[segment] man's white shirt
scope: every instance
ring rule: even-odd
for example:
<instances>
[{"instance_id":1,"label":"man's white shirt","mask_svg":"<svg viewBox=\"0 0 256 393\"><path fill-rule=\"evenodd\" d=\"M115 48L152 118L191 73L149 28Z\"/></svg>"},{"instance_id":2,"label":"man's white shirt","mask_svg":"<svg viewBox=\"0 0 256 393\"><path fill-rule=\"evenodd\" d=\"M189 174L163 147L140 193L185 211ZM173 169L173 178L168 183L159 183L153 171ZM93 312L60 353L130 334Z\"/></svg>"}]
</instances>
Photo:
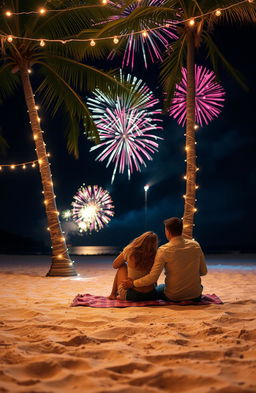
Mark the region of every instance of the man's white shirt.
<instances>
[{"instance_id":1,"label":"man's white shirt","mask_svg":"<svg viewBox=\"0 0 256 393\"><path fill-rule=\"evenodd\" d=\"M200 276L207 275L207 270L204 255L198 242L193 240L185 239L181 236L178 236L171 239L170 241L159 248L156 255L155 260L150 273L143 277L134 281L134 286L138 287L151 285L157 281L164 268L165 272L165 294L168 298L176 301L196 298L201 295L202 291L201 280Z\"/></svg>"}]
</instances>

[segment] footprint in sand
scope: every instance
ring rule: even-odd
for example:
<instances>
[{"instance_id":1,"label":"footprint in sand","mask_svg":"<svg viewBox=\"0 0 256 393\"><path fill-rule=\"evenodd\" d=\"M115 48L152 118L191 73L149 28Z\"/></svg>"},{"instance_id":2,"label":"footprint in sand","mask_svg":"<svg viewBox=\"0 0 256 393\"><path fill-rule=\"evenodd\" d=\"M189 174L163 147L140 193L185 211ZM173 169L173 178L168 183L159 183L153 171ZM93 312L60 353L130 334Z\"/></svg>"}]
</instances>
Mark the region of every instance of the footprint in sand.
<instances>
[{"instance_id":1,"label":"footprint in sand","mask_svg":"<svg viewBox=\"0 0 256 393\"><path fill-rule=\"evenodd\" d=\"M127 327L120 326L119 327L115 327L98 331L93 335L96 337L103 337L109 339L117 340L118 339L122 339L122 340L135 336L137 337L141 332L141 328L133 327L125 326ZM145 330L144 328L144 332L145 334Z\"/></svg>"},{"instance_id":2,"label":"footprint in sand","mask_svg":"<svg viewBox=\"0 0 256 393\"><path fill-rule=\"evenodd\" d=\"M50 360L47 361L35 362L29 364L25 367L26 373L32 377L37 377L41 379L53 377L61 371L61 367L60 364Z\"/></svg>"},{"instance_id":3,"label":"footprint in sand","mask_svg":"<svg viewBox=\"0 0 256 393\"><path fill-rule=\"evenodd\" d=\"M172 340L168 340L168 344L172 344L181 346L185 346L189 344L190 343L189 340L181 339L170 339Z\"/></svg>"},{"instance_id":4,"label":"footprint in sand","mask_svg":"<svg viewBox=\"0 0 256 393\"><path fill-rule=\"evenodd\" d=\"M14 349L8 349L4 351L4 350L1 351L1 355L0 359L2 363L11 364L17 364L22 363L27 359L20 353L21 352Z\"/></svg>"},{"instance_id":5,"label":"footprint in sand","mask_svg":"<svg viewBox=\"0 0 256 393\"><path fill-rule=\"evenodd\" d=\"M179 393L191 390L193 389L196 393L197 389L203 392L202 387L206 385L209 386L213 385L217 387L221 383L215 378L208 376L202 376L196 373L192 373L189 369L183 369L181 370L161 370L153 374L148 374L142 377L135 378L129 382L132 385L140 386L144 384L148 386L154 387L158 389L174 393Z\"/></svg>"},{"instance_id":6,"label":"footprint in sand","mask_svg":"<svg viewBox=\"0 0 256 393\"><path fill-rule=\"evenodd\" d=\"M256 337L256 329L249 330L243 329L241 329L238 335L238 338L243 339L247 341L247 340L251 340L255 341Z\"/></svg>"},{"instance_id":7,"label":"footprint in sand","mask_svg":"<svg viewBox=\"0 0 256 393\"><path fill-rule=\"evenodd\" d=\"M17 381L17 384L23 386L29 386L34 385L40 382L40 380L36 379L38 380L28 379L30 380L21 381Z\"/></svg>"},{"instance_id":8,"label":"footprint in sand","mask_svg":"<svg viewBox=\"0 0 256 393\"><path fill-rule=\"evenodd\" d=\"M161 354L151 355L146 356L145 359L156 364L165 364L169 361L171 361L175 359L200 360L211 360L222 359L224 354L220 351L200 350L192 350L190 351L185 351L177 353L172 352L168 353Z\"/></svg>"},{"instance_id":9,"label":"footprint in sand","mask_svg":"<svg viewBox=\"0 0 256 393\"><path fill-rule=\"evenodd\" d=\"M95 344L99 344L103 342L109 342L114 340L108 339L100 339L89 337L85 335L78 335L67 341L59 341L58 343L63 345L66 346L76 346L76 347L80 346L84 344L88 344L92 343Z\"/></svg>"},{"instance_id":10,"label":"footprint in sand","mask_svg":"<svg viewBox=\"0 0 256 393\"><path fill-rule=\"evenodd\" d=\"M116 366L107 367L107 369L115 372L121 374L131 374L138 371L147 371L151 369L152 369L153 365L149 363L130 362L130 363L125 364Z\"/></svg>"}]
</instances>

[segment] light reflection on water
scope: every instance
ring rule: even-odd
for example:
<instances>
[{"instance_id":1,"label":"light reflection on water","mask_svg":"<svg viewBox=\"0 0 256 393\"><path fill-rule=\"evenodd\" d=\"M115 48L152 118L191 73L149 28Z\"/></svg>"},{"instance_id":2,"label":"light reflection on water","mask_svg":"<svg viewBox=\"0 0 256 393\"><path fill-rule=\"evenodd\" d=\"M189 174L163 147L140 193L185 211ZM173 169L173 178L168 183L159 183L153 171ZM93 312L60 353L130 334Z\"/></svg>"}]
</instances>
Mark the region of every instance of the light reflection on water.
<instances>
[{"instance_id":1,"label":"light reflection on water","mask_svg":"<svg viewBox=\"0 0 256 393\"><path fill-rule=\"evenodd\" d=\"M120 248L119 247L109 246L79 246L75 247L71 247L70 252L70 254L77 255L116 255L120 252Z\"/></svg>"}]
</instances>

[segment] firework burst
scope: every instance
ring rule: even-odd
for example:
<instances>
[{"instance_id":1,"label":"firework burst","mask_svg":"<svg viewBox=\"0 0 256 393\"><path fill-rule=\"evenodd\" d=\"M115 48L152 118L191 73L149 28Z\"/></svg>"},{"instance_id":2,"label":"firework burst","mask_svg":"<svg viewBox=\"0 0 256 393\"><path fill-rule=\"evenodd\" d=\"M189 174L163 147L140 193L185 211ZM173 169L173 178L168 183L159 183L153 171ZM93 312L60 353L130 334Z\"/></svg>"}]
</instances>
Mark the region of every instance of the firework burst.
<instances>
[{"instance_id":1,"label":"firework burst","mask_svg":"<svg viewBox=\"0 0 256 393\"><path fill-rule=\"evenodd\" d=\"M69 221L70 217L71 219L72 214L71 210L64 210L61 214L61 216L64 220Z\"/></svg>"},{"instance_id":2,"label":"firework burst","mask_svg":"<svg viewBox=\"0 0 256 393\"><path fill-rule=\"evenodd\" d=\"M224 104L224 100L225 92L222 86L216 82L214 72L203 67L195 65L196 96L195 98L196 106L196 122L202 126L203 124L207 124L219 115ZM182 80L176 87L176 91L169 112L170 116L172 116L177 120L178 124L185 125L186 121L186 105L187 83L187 71L184 67L182 70Z\"/></svg>"},{"instance_id":3,"label":"firework burst","mask_svg":"<svg viewBox=\"0 0 256 393\"><path fill-rule=\"evenodd\" d=\"M129 93L123 94L115 99L110 95L106 95L98 89L96 90L93 98L88 98L88 105L98 129L101 143L92 147L90 151L101 149L101 153L95 159L103 162L107 158L107 168L113 161L114 167L111 183L113 183L117 170L122 174L127 167L128 179L135 170L140 171L141 165L146 166L145 159L152 160L152 156L158 149L158 145L157 140L162 138L152 133L163 129L158 123L162 121L159 117L161 110L152 108L159 102L143 81L129 75L125 78L121 71L120 78L122 82L128 81L132 87ZM139 100L134 99L139 95Z\"/></svg>"},{"instance_id":4,"label":"firework burst","mask_svg":"<svg viewBox=\"0 0 256 393\"><path fill-rule=\"evenodd\" d=\"M109 193L101 187L95 185L93 186L81 186L73 198L74 200L72 203L72 218L77 225L80 232L87 232L98 231L102 229L111 219L114 215L114 208L112 200Z\"/></svg>"},{"instance_id":5,"label":"firework burst","mask_svg":"<svg viewBox=\"0 0 256 393\"><path fill-rule=\"evenodd\" d=\"M140 22L139 30L146 32L143 34L134 34L134 32L129 32L129 34L125 48L122 63L122 67L129 66L133 69L135 61L135 54L138 53L142 54L145 66L147 68L149 59L152 63L156 60L163 60L162 54L167 47L168 47L171 40L177 39L175 24L171 21L166 21L164 27L155 30L153 29L162 25L156 22L154 27L151 22L150 26L145 22ZM137 4L132 4L126 7L120 15L111 17L111 20L115 20L125 18L127 17L137 8L145 5L145 1L138 1ZM152 6L154 7L161 6L166 0L147 0L146 2L148 6ZM116 50L113 50L109 56L110 60L114 58L116 54ZM128 30L121 31L121 35L128 33Z\"/></svg>"}]
</instances>

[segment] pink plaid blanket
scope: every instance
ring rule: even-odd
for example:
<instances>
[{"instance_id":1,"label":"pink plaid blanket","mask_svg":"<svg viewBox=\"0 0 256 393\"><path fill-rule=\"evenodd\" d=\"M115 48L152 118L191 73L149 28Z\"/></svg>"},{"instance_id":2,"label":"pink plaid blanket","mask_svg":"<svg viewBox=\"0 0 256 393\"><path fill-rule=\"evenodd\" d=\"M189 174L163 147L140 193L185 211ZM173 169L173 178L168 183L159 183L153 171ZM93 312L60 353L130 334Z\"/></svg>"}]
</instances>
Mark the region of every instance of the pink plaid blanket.
<instances>
[{"instance_id":1,"label":"pink plaid blanket","mask_svg":"<svg viewBox=\"0 0 256 393\"><path fill-rule=\"evenodd\" d=\"M121 308L126 307L133 307L154 306L177 305L181 306L190 305L199 305L220 304L224 304L221 300L217 295L213 294L212 295L208 294L202 296L201 302L195 302L188 300L177 303L173 302L169 302L162 300L152 300L136 302L129 301L123 300L111 300L105 297L101 296L96 296L89 294L78 294L74 299L71 305L72 307L77 306L83 306L99 308L113 308L117 307Z\"/></svg>"}]
</instances>

